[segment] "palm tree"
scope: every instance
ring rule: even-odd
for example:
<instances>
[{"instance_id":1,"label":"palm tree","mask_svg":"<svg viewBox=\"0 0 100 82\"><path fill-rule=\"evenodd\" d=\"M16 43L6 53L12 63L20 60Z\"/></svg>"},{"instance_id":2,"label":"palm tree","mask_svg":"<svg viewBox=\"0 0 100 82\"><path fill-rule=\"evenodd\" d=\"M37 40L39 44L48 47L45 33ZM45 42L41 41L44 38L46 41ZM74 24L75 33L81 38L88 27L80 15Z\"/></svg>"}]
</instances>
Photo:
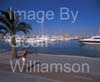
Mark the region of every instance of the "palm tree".
<instances>
[{"instance_id":1,"label":"palm tree","mask_svg":"<svg viewBox=\"0 0 100 82\"><path fill-rule=\"evenodd\" d=\"M15 45L16 47L16 37L14 37L18 31L19 33L20 31L25 33L26 34L30 33L30 30L32 30L31 26L28 24L24 22L19 22L19 16L12 10L10 9L7 11L0 10L0 32L3 33L4 33L5 30L5 33L9 33L11 37L11 44L14 45L10 47L12 47L12 51L11 55L12 53L11 57L13 58L17 58L17 51Z\"/></svg>"}]
</instances>

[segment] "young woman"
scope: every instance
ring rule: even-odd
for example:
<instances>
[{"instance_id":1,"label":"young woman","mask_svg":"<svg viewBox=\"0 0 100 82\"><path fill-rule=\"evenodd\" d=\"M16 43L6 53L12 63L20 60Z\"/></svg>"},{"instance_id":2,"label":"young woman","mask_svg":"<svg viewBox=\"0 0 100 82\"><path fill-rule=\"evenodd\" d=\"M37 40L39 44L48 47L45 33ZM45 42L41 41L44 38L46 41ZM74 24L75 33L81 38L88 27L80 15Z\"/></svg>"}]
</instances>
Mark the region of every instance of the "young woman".
<instances>
[{"instance_id":1,"label":"young woman","mask_svg":"<svg viewBox=\"0 0 100 82\"><path fill-rule=\"evenodd\" d=\"M23 48L22 51L22 59L24 65L26 63L27 53L28 55L26 48Z\"/></svg>"}]
</instances>

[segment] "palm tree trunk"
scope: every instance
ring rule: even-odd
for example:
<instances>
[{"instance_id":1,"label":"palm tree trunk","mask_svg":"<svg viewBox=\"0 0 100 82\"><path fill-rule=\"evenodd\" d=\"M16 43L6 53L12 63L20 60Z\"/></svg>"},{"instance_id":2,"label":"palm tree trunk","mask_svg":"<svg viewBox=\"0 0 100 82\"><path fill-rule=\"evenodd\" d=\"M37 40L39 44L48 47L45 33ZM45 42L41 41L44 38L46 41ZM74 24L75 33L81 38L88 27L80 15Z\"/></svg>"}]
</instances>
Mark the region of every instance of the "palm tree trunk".
<instances>
[{"instance_id":1,"label":"palm tree trunk","mask_svg":"<svg viewBox=\"0 0 100 82\"><path fill-rule=\"evenodd\" d=\"M12 59L16 59L17 57L17 52L16 45L16 41L14 35L12 35L11 40L12 52L11 57Z\"/></svg>"}]
</instances>

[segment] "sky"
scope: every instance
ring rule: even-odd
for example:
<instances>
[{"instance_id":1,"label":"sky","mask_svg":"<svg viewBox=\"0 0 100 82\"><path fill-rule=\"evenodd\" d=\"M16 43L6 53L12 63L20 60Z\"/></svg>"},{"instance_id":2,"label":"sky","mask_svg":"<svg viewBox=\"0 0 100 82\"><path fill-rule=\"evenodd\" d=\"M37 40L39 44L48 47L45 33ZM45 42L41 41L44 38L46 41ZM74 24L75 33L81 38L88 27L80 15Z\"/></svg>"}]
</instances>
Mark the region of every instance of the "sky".
<instances>
[{"instance_id":1,"label":"sky","mask_svg":"<svg viewBox=\"0 0 100 82\"><path fill-rule=\"evenodd\" d=\"M98 0L0 0L0 9L4 10L8 10L6 9L11 8L15 10L23 10L27 11L27 12L31 10L35 11L36 15L38 11L44 11L45 13L50 10L54 12L54 19L52 20L47 20L46 17L44 18L43 27L44 31L43 33L46 34L71 34L73 35L88 34L88 35L95 34L93 35L97 34L100 24L100 1ZM42 32L41 25L43 25L39 23L38 24L37 19L33 20L27 20L21 19L21 21L24 21L28 23L32 26L33 29L31 33L34 34L40 34L42 33L41 30ZM65 17L70 16L67 20L61 20L60 17L61 14L60 9L62 8L67 8L69 9L68 16L66 13ZM74 23L72 23L73 17L76 16L76 19ZM66 10L62 11L65 12L66 12Z\"/></svg>"}]
</instances>

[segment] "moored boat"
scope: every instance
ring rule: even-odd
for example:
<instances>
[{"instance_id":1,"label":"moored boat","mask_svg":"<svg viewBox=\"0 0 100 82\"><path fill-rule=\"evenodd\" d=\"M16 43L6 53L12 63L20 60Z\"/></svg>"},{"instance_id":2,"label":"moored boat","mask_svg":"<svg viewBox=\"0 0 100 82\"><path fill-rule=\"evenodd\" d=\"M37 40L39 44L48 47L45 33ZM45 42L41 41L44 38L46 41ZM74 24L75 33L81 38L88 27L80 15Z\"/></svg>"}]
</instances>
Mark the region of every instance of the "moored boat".
<instances>
[{"instance_id":1,"label":"moored boat","mask_svg":"<svg viewBox=\"0 0 100 82\"><path fill-rule=\"evenodd\" d=\"M100 44L100 36L98 34L97 36L93 36L89 38L80 39L79 41L84 44Z\"/></svg>"}]
</instances>

